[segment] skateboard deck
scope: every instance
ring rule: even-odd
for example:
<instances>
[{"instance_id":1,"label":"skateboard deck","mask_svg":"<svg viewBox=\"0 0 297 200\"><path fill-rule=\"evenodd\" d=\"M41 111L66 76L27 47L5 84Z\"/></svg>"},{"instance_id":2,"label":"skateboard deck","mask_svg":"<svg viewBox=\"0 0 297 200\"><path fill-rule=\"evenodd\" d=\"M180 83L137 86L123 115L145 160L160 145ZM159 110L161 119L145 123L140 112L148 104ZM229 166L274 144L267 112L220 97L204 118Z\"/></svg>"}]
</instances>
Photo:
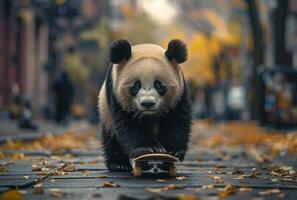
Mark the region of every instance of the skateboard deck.
<instances>
[{"instance_id":1,"label":"skateboard deck","mask_svg":"<svg viewBox=\"0 0 297 200\"><path fill-rule=\"evenodd\" d=\"M179 161L179 159L171 155L167 154L161 154L157 153L159 154L148 154L142 155L133 159L132 158L133 170L134 176L138 177L142 175L144 173L151 173L155 174L160 173L168 173L170 177L171 176L176 176L177 174L177 170L175 166L175 162Z\"/></svg>"}]
</instances>

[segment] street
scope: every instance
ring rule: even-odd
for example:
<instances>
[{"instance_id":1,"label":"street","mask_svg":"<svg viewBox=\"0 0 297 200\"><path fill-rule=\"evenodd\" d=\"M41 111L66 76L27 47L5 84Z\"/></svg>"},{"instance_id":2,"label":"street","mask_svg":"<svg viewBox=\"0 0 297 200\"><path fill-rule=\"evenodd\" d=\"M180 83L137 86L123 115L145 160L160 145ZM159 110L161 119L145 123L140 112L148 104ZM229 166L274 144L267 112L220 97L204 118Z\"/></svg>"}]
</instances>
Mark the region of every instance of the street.
<instances>
[{"instance_id":1,"label":"street","mask_svg":"<svg viewBox=\"0 0 297 200\"><path fill-rule=\"evenodd\" d=\"M91 126L85 123L75 123L62 133L58 134L45 134L32 141L8 140L0 145L0 166L0 183L1 199L92 199L213 199L297 199L296 152L297 132L285 133L280 133L259 128L255 123L247 122L216 123L209 121L194 121L191 142L185 161L178 164L178 177L170 178L164 175L160 176L153 176L147 175L140 178L135 178L129 173L112 173L107 171L103 161L102 153L100 149L100 136L99 127ZM254 134L259 136L253 139Z\"/></svg>"}]
</instances>

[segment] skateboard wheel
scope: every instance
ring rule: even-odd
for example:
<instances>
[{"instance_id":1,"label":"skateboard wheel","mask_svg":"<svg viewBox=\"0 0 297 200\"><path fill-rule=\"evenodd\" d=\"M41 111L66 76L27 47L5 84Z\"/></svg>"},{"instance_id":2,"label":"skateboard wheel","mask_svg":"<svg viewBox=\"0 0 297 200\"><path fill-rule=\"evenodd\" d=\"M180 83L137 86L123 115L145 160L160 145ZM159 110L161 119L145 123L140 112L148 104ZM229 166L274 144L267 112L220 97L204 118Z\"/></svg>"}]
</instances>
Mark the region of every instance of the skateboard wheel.
<instances>
[{"instance_id":1,"label":"skateboard wheel","mask_svg":"<svg viewBox=\"0 0 297 200\"><path fill-rule=\"evenodd\" d=\"M140 177L142 175L142 171L141 167L135 167L133 171L135 177Z\"/></svg>"},{"instance_id":2,"label":"skateboard wheel","mask_svg":"<svg viewBox=\"0 0 297 200\"><path fill-rule=\"evenodd\" d=\"M170 167L168 172L169 174L169 176L173 177L177 176L177 168L175 167Z\"/></svg>"}]
</instances>

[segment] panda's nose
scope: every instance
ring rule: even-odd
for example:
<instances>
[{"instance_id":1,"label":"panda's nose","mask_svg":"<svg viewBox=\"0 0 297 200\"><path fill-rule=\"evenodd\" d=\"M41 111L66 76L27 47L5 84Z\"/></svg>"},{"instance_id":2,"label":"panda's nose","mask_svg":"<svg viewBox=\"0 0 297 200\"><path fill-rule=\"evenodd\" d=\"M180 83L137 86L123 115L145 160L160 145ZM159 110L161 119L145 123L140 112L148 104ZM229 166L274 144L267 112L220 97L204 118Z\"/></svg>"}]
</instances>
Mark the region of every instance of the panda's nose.
<instances>
[{"instance_id":1,"label":"panda's nose","mask_svg":"<svg viewBox=\"0 0 297 200\"><path fill-rule=\"evenodd\" d=\"M141 101L141 106L142 106L147 109L151 108L156 104L154 102L150 101L143 101L142 103Z\"/></svg>"}]
</instances>

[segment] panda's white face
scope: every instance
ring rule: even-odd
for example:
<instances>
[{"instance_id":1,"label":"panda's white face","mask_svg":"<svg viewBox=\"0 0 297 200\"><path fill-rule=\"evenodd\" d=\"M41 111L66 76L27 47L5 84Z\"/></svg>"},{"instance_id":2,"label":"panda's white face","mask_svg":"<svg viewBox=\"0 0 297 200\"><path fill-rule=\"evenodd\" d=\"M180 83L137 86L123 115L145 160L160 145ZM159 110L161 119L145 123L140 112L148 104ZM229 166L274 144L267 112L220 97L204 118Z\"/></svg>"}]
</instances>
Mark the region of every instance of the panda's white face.
<instances>
[{"instance_id":1,"label":"panda's white face","mask_svg":"<svg viewBox=\"0 0 297 200\"><path fill-rule=\"evenodd\" d=\"M180 74L174 70L179 69L168 64L155 59L146 58L144 59L140 59L135 62L128 64L122 68L118 67L114 68L113 74L114 82L114 89L117 97L124 110L136 113L142 115L156 115L164 113L174 105L181 95L183 88L182 78Z\"/></svg>"},{"instance_id":2,"label":"panda's white face","mask_svg":"<svg viewBox=\"0 0 297 200\"><path fill-rule=\"evenodd\" d=\"M157 113L160 109L163 102L162 101L162 97L166 94L167 90L166 86L159 80L155 80L153 81L144 79L142 80L136 80L133 84L129 89L129 92L132 97L134 97L133 100L134 104L137 106L138 110L142 112L144 114L148 114L148 115Z\"/></svg>"}]
</instances>

